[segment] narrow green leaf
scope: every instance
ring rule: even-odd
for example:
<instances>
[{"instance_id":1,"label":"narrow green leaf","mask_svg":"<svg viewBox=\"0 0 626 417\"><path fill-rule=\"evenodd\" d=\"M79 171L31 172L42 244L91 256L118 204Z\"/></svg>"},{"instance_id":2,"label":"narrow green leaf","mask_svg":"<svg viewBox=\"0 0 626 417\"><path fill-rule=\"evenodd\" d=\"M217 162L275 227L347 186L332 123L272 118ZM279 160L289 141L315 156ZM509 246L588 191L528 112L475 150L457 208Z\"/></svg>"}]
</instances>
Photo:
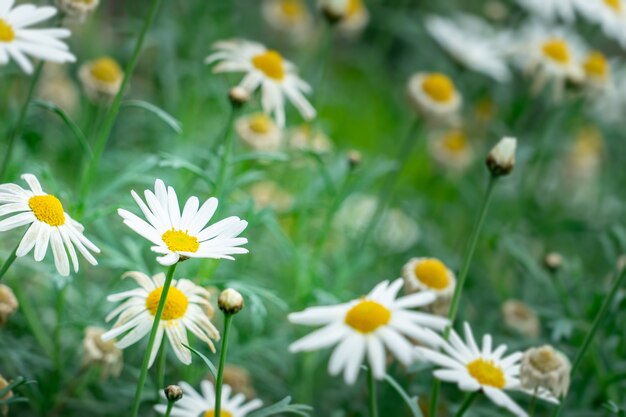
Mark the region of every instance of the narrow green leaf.
<instances>
[{"instance_id":1,"label":"narrow green leaf","mask_svg":"<svg viewBox=\"0 0 626 417\"><path fill-rule=\"evenodd\" d=\"M182 123L164 110L148 102L140 100L130 100L122 103L122 107L131 107L140 108L145 110L153 114L163 121L166 124L174 131L178 134L182 133Z\"/></svg>"},{"instance_id":2,"label":"narrow green leaf","mask_svg":"<svg viewBox=\"0 0 626 417\"><path fill-rule=\"evenodd\" d=\"M412 413L413 417L423 417L423 414L420 409L418 405L418 396L411 397L402 387L398 382L393 379L390 375L386 374L385 379L389 385L393 387L402 398L410 409Z\"/></svg>"},{"instance_id":3,"label":"narrow green leaf","mask_svg":"<svg viewBox=\"0 0 626 417\"><path fill-rule=\"evenodd\" d=\"M204 355L200 352L189 346L185 344L183 344L183 346L190 350L193 353L198 356L202 359L209 369L213 377L217 378L217 370L210 360Z\"/></svg>"},{"instance_id":4,"label":"narrow green leaf","mask_svg":"<svg viewBox=\"0 0 626 417\"><path fill-rule=\"evenodd\" d=\"M297 404L291 404L291 397L287 396L282 400L272 405L256 411L250 413L248 417L266 417L278 414L287 413L299 415L304 417L308 417L313 408L307 405Z\"/></svg>"}]
</instances>

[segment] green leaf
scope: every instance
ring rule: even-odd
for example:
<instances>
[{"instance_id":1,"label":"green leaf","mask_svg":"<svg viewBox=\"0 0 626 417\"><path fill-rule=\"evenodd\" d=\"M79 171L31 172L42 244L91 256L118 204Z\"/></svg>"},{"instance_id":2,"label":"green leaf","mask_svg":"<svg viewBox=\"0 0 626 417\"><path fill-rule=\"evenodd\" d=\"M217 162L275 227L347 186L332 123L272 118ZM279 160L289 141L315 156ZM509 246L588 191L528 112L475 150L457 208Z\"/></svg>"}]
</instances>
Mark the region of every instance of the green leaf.
<instances>
[{"instance_id":1,"label":"green leaf","mask_svg":"<svg viewBox=\"0 0 626 417\"><path fill-rule=\"evenodd\" d=\"M419 400L417 396L413 397L410 396L395 379L393 379L390 375L386 374L385 379L397 392L402 398L410 409L412 413L413 417L424 417L418 405Z\"/></svg>"},{"instance_id":2,"label":"green leaf","mask_svg":"<svg viewBox=\"0 0 626 417\"><path fill-rule=\"evenodd\" d=\"M217 375L218 371L217 370L210 360L204 355L200 352L189 346L185 344L183 344L183 346L190 350L193 353L201 358L205 363L209 369L213 377L217 379Z\"/></svg>"},{"instance_id":3,"label":"green leaf","mask_svg":"<svg viewBox=\"0 0 626 417\"><path fill-rule=\"evenodd\" d=\"M283 413L289 413L298 415L306 417L310 416L310 412L314 409L311 406L299 404L291 404L291 397L287 396L282 400L272 405L256 411L249 414L248 417L266 417Z\"/></svg>"},{"instance_id":4,"label":"green leaf","mask_svg":"<svg viewBox=\"0 0 626 417\"><path fill-rule=\"evenodd\" d=\"M29 381L25 379L26 378L20 376L16 378L10 383L7 386L0 390L0 398L2 398L8 394L9 392L22 385L35 383L35 381ZM3 402L1 401L0 401L1 404ZM8 400L3 400L6 401Z\"/></svg>"},{"instance_id":5,"label":"green leaf","mask_svg":"<svg viewBox=\"0 0 626 417\"><path fill-rule=\"evenodd\" d=\"M153 114L163 121L166 124L174 131L178 134L182 133L182 123L164 110L148 102L140 100L130 100L122 103L122 107L131 107L140 108L145 110Z\"/></svg>"}]
</instances>

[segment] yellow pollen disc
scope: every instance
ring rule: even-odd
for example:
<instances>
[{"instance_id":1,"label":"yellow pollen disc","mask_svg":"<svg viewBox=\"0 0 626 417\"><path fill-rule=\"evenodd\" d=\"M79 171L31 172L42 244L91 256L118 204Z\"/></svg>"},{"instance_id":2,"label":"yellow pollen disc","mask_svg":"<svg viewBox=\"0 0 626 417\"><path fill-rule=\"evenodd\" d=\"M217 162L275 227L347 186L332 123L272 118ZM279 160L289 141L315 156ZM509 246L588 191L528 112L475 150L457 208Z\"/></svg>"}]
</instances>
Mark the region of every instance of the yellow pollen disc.
<instances>
[{"instance_id":1,"label":"yellow pollen disc","mask_svg":"<svg viewBox=\"0 0 626 417\"><path fill-rule=\"evenodd\" d=\"M114 83L118 81L122 76L122 71L118 63L113 59L109 57L103 57L94 61L91 65L90 72L93 77L97 80L106 83Z\"/></svg>"},{"instance_id":2,"label":"yellow pollen disc","mask_svg":"<svg viewBox=\"0 0 626 417\"><path fill-rule=\"evenodd\" d=\"M170 250L174 252L190 252L195 253L199 248L199 243L197 238L188 234L187 231L177 230L172 228L164 233L162 236L162 239L168 248Z\"/></svg>"},{"instance_id":3,"label":"yellow pollen disc","mask_svg":"<svg viewBox=\"0 0 626 417\"><path fill-rule=\"evenodd\" d=\"M438 73L432 73L425 77L422 83L422 88L430 98L437 102L444 103L451 101L455 94L455 87L452 81L445 75Z\"/></svg>"},{"instance_id":4,"label":"yellow pollen disc","mask_svg":"<svg viewBox=\"0 0 626 417\"><path fill-rule=\"evenodd\" d=\"M608 74L609 70L609 66L605 56L599 52L591 52L587 57L583 65L586 73L589 76L597 78L605 78Z\"/></svg>"},{"instance_id":5,"label":"yellow pollen disc","mask_svg":"<svg viewBox=\"0 0 626 417\"><path fill-rule=\"evenodd\" d=\"M444 148L452 153L459 153L466 149L467 145L467 139L463 131L459 130L453 130L447 134L443 137L442 141Z\"/></svg>"},{"instance_id":6,"label":"yellow pollen disc","mask_svg":"<svg viewBox=\"0 0 626 417\"><path fill-rule=\"evenodd\" d=\"M263 113L259 113L250 117L249 122L249 126L252 131L258 134L267 134L271 130L273 126L273 122L270 117Z\"/></svg>"},{"instance_id":7,"label":"yellow pollen disc","mask_svg":"<svg viewBox=\"0 0 626 417\"><path fill-rule=\"evenodd\" d=\"M480 358L468 364L467 367L469 373L473 377L482 385L490 386L501 389L505 387L506 383L505 375L501 368L494 363L493 361Z\"/></svg>"},{"instance_id":8,"label":"yellow pollen disc","mask_svg":"<svg viewBox=\"0 0 626 417\"><path fill-rule=\"evenodd\" d=\"M363 7L363 1L361 0L349 0L348 2L347 17L351 17L362 11Z\"/></svg>"},{"instance_id":9,"label":"yellow pollen disc","mask_svg":"<svg viewBox=\"0 0 626 417\"><path fill-rule=\"evenodd\" d=\"M28 204L33 213L38 220L52 226L60 226L65 224L65 215L63 207L59 199L52 195L45 195L43 196L34 196L29 199Z\"/></svg>"},{"instance_id":10,"label":"yellow pollen disc","mask_svg":"<svg viewBox=\"0 0 626 417\"><path fill-rule=\"evenodd\" d=\"M162 315L161 320L174 320L182 318L186 313L189 303L187 296L176 287L170 287L165 303ZM155 316L162 293L163 287L159 287L151 292L146 299L146 307L152 316Z\"/></svg>"},{"instance_id":11,"label":"yellow pollen disc","mask_svg":"<svg viewBox=\"0 0 626 417\"><path fill-rule=\"evenodd\" d=\"M13 28L9 23L2 19L0 19L0 42L12 42L15 38L15 33Z\"/></svg>"},{"instance_id":12,"label":"yellow pollen disc","mask_svg":"<svg viewBox=\"0 0 626 417\"><path fill-rule=\"evenodd\" d=\"M214 410L209 410L204 413L203 417L215 417L215 413ZM233 417L233 415L229 412L225 410L221 410L220 415L223 417Z\"/></svg>"},{"instance_id":13,"label":"yellow pollen disc","mask_svg":"<svg viewBox=\"0 0 626 417\"><path fill-rule=\"evenodd\" d=\"M391 312L384 306L374 301L367 300L363 300L350 309L346 315L344 322L354 329L365 334L373 332L378 328L387 324L391 318Z\"/></svg>"},{"instance_id":14,"label":"yellow pollen disc","mask_svg":"<svg viewBox=\"0 0 626 417\"><path fill-rule=\"evenodd\" d=\"M295 21L304 14L304 8L300 0L282 0L280 4L280 9L285 16L290 20Z\"/></svg>"},{"instance_id":15,"label":"yellow pollen disc","mask_svg":"<svg viewBox=\"0 0 626 417\"><path fill-rule=\"evenodd\" d=\"M558 38L554 38L545 42L542 47L543 52L545 56L554 61L561 64L566 64L571 61L571 57L568 45L564 40Z\"/></svg>"},{"instance_id":16,"label":"yellow pollen disc","mask_svg":"<svg viewBox=\"0 0 626 417\"><path fill-rule=\"evenodd\" d=\"M431 258L422 261L417 264L414 271L418 280L428 287L438 290L442 290L448 287L450 279L446 266L438 259Z\"/></svg>"},{"instance_id":17,"label":"yellow pollen disc","mask_svg":"<svg viewBox=\"0 0 626 417\"><path fill-rule=\"evenodd\" d=\"M604 0L604 3L615 12L620 13L622 10L622 5L621 0Z\"/></svg>"},{"instance_id":18,"label":"yellow pollen disc","mask_svg":"<svg viewBox=\"0 0 626 417\"><path fill-rule=\"evenodd\" d=\"M268 77L277 80L281 80L284 78L285 74L282 56L277 52L273 50L267 50L267 51L252 58L252 62L255 67L261 71Z\"/></svg>"}]
</instances>

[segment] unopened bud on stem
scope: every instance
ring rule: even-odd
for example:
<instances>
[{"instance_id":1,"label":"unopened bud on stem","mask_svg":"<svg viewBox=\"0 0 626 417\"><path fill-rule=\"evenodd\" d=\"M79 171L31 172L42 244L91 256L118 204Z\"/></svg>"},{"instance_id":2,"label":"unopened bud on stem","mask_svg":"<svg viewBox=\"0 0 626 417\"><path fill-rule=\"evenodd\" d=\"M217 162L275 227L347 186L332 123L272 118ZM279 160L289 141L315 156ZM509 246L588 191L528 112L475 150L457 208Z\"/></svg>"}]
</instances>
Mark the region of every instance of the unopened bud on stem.
<instances>
[{"instance_id":1,"label":"unopened bud on stem","mask_svg":"<svg viewBox=\"0 0 626 417\"><path fill-rule=\"evenodd\" d=\"M164 390L165 395L168 401L171 402L176 402L183 398L183 392L180 386L176 385L168 385Z\"/></svg>"},{"instance_id":2,"label":"unopened bud on stem","mask_svg":"<svg viewBox=\"0 0 626 417\"><path fill-rule=\"evenodd\" d=\"M234 108L239 108L246 104L250 99L250 95L248 91L241 87L237 86L232 88L229 92L229 99Z\"/></svg>"},{"instance_id":3,"label":"unopened bud on stem","mask_svg":"<svg viewBox=\"0 0 626 417\"><path fill-rule=\"evenodd\" d=\"M489 153L486 162L486 164L492 175L496 177L507 175L512 171L515 165L515 157L517 142L516 138L506 137L499 141L493 149Z\"/></svg>"},{"instance_id":4,"label":"unopened bud on stem","mask_svg":"<svg viewBox=\"0 0 626 417\"><path fill-rule=\"evenodd\" d=\"M237 291L231 288L229 288L221 292L218 301L218 305L221 311L222 311L226 314L235 314L242 310L244 304L244 300L242 295Z\"/></svg>"}]
</instances>

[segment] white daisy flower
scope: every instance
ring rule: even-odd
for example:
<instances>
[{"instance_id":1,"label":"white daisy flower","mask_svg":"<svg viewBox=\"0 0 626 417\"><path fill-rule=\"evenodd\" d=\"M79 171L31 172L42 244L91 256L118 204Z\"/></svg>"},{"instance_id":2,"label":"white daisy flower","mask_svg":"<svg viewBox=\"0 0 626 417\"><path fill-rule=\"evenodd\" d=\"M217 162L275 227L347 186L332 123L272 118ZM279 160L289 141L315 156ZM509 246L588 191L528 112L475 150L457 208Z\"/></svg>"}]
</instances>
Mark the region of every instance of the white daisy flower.
<instances>
[{"instance_id":1,"label":"white daisy flower","mask_svg":"<svg viewBox=\"0 0 626 417\"><path fill-rule=\"evenodd\" d=\"M620 43L622 47L626 48L626 2L623 0L576 0L575 2L581 14L587 19L596 23L601 26L603 31L607 37L614 39Z\"/></svg>"},{"instance_id":2,"label":"white daisy flower","mask_svg":"<svg viewBox=\"0 0 626 417\"><path fill-rule=\"evenodd\" d=\"M452 129L433 136L429 141L429 150L434 159L440 164L452 170L459 171L465 170L472 162L474 158L474 151L464 130L462 129Z\"/></svg>"},{"instance_id":3,"label":"white daisy flower","mask_svg":"<svg viewBox=\"0 0 626 417\"><path fill-rule=\"evenodd\" d=\"M412 258L403 266L403 278L405 282L405 288L408 292L427 291L432 291L439 297L449 297L453 295L456 285L456 278L454 273L441 261L435 258Z\"/></svg>"},{"instance_id":4,"label":"white daisy flower","mask_svg":"<svg viewBox=\"0 0 626 417\"><path fill-rule=\"evenodd\" d=\"M95 103L110 103L118 93L122 85L124 77L124 73L117 61L110 57L104 56L88 62L81 65L78 75L84 90L89 99Z\"/></svg>"},{"instance_id":5,"label":"white daisy flower","mask_svg":"<svg viewBox=\"0 0 626 417\"><path fill-rule=\"evenodd\" d=\"M432 339L437 337L438 341L435 345L442 349L442 352L423 347L416 347L418 356L442 368L434 371L434 376L440 380L447 382L456 383L461 390L468 392L482 391L493 403L508 410L519 417L528 417L527 413L507 395L505 391L526 391L521 388L519 376L520 372L520 365L523 354L518 351L505 356L507 348L504 344L493 349L491 335L484 335L482 342L482 347L478 347L468 323L464 323L465 342L455 331L452 331L448 342L433 332L428 330ZM541 391L537 396L546 400L545 392Z\"/></svg>"},{"instance_id":6,"label":"white daisy flower","mask_svg":"<svg viewBox=\"0 0 626 417\"><path fill-rule=\"evenodd\" d=\"M188 279L173 280L166 299L165 304L150 358L149 366L153 365L165 333L178 359L183 363L187 365L191 363L191 352L182 345L188 345L187 330L191 331L194 335L207 344L214 353L215 348L211 339L219 340L220 334L208 317L206 310L210 305L210 294L208 290L196 285ZM117 320L112 329L102 335L102 340L106 342L122 336L116 344L119 349L124 349L137 342L145 336L150 333L161 296L165 279L165 273L158 274L151 278L140 272L127 272L122 278L132 277L140 286L139 288L111 295L106 298L111 302L124 301L106 317L107 323L117 316Z\"/></svg>"},{"instance_id":7,"label":"white daisy flower","mask_svg":"<svg viewBox=\"0 0 626 417\"><path fill-rule=\"evenodd\" d=\"M435 73L417 73L410 78L407 87L408 96L410 103L417 112L433 119L447 120L455 117L462 104L462 98L455 86L453 81L447 76L441 73L433 72Z\"/></svg>"},{"instance_id":8,"label":"white daisy flower","mask_svg":"<svg viewBox=\"0 0 626 417\"><path fill-rule=\"evenodd\" d=\"M216 395L214 386L209 380L202 380L201 385L202 393L198 393L188 383L181 381L178 385L183 389L183 398L176 402L171 412L171 417L214 417L214 411ZM231 398L232 389L229 385L223 384L222 388L220 413L222 417L244 417L254 410L260 408L263 404L260 399L255 399L246 403L246 398L244 394L238 393ZM166 414L167 405L160 404L155 406L155 410L161 414Z\"/></svg>"},{"instance_id":9,"label":"white daisy flower","mask_svg":"<svg viewBox=\"0 0 626 417\"><path fill-rule=\"evenodd\" d=\"M288 35L288 40L299 42L306 40L312 34L313 28L313 18L304 0L264 0L261 7L262 14L270 26L275 29Z\"/></svg>"},{"instance_id":10,"label":"white daisy flower","mask_svg":"<svg viewBox=\"0 0 626 417\"><path fill-rule=\"evenodd\" d=\"M288 318L293 323L307 325L324 325L324 326L290 345L290 352L311 351L336 345L329 362L329 371L331 375L338 375L343 369L345 383L352 384L356 381L360 366L366 356L376 378L380 379L384 378L386 361L385 346L406 366L412 362L412 345L408 338L425 343L434 343L438 340L426 332L426 328L441 330L450 322L446 319L422 312L412 311L408 309L429 305L437 298L433 292L423 292L406 296L396 299L398 292L402 286L402 278L391 282L385 281L377 285L367 296L340 305L309 308L301 312L290 314Z\"/></svg>"},{"instance_id":11,"label":"white daisy flower","mask_svg":"<svg viewBox=\"0 0 626 417\"><path fill-rule=\"evenodd\" d=\"M585 74L585 80L587 85L597 92L606 88L612 88L612 71L611 64L605 55L599 51L595 50L588 52L583 62L583 67Z\"/></svg>"},{"instance_id":12,"label":"white daisy flower","mask_svg":"<svg viewBox=\"0 0 626 417\"><path fill-rule=\"evenodd\" d=\"M516 0L516 2L536 16L546 20L552 20L561 19L568 22L571 22L575 20L575 13L576 9L575 4L576 0ZM581 0L585 2L590 0Z\"/></svg>"},{"instance_id":13,"label":"white daisy flower","mask_svg":"<svg viewBox=\"0 0 626 417\"><path fill-rule=\"evenodd\" d=\"M168 266L189 258L235 259L229 255L249 253L247 249L240 247L248 242L246 238L237 236L246 228L248 223L236 216L232 216L206 227L217 209L218 203L217 198L209 198L200 208L198 198L194 196L188 199L181 213L179 204L175 190L171 186L167 188L162 180L155 180L155 191L144 190L145 203L134 190L130 193L148 221L147 222L136 215L124 209L118 209L118 213L124 220L124 224L140 235L153 243L152 251L162 255L156 260L163 265Z\"/></svg>"},{"instance_id":14,"label":"white daisy flower","mask_svg":"<svg viewBox=\"0 0 626 417\"><path fill-rule=\"evenodd\" d=\"M237 119L235 123L235 130L243 142L251 148L257 151L266 152L273 152L278 151L282 143L283 131L267 114L261 112L243 116Z\"/></svg>"},{"instance_id":15,"label":"white daisy flower","mask_svg":"<svg viewBox=\"0 0 626 417\"><path fill-rule=\"evenodd\" d=\"M363 0L348 0L346 3L346 8L344 16L337 25L337 29L340 34L349 37L354 37L359 35L365 28L369 22L370 16L369 12Z\"/></svg>"},{"instance_id":16,"label":"white daisy flower","mask_svg":"<svg viewBox=\"0 0 626 417\"><path fill-rule=\"evenodd\" d=\"M53 195L45 193L36 177L31 174L23 174L22 179L28 183L30 190L24 189L18 185L9 183L0 185L0 217L8 216L0 221L0 232L14 229L26 225L30 225L23 237L16 251L17 257L22 257L34 250L34 257L37 262L43 261L49 245L52 250L56 268L61 276L68 276L70 272L70 258L75 272L79 271L79 266L76 248L90 264L97 265L97 261L90 252L100 253L99 249L83 235L84 227L65 212L62 204L58 198Z\"/></svg>"},{"instance_id":17,"label":"white daisy flower","mask_svg":"<svg viewBox=\"0 0 626 417\"><path fill-rule=\"evenodd\" d=\"M459 63L474 71L484 74L500 82L509 80L511 75L508 65L505 59L505 50L502 37L491 27L487 23L476 17L469 15L461 14L452 19L432 16L427 19L425 24L428 31L438 44Z\"/></svg>"},{"instance_id":18,"label":"white daisy flower","mask_svg":"<svg viewBox=\"0 0 626 417\"><path fill-rule=\"evenodd\" d=\"M45 29L28 27L44 21L56 15L57 9L50 6L39 7L32 4L23 4L13 7L16 0L0 0L0 65L6 65L10 58L14 59L24 72L30 75L33 71L33 66L27 56L56 63L75 62L75 57L69 50L68 46L61 40L70 36L70 31L63 28L53 28Z\"/></svg>"},{"instance_id":19,"label":"white daisy flower","mask_svg":"<svg viewBox=\"0 0 626 417\"><path fill-rule=\"evenodd\" d=\"M294 105L306 120L312 120L316 115L316 111L302 93L311 93L311 87L297 75L295 66L290 62L284 59L277 51L268 49L262 44L250 41L236 39L238 40L222 41L215 43L214 47L217 51L207 57L205 63L209 64L218 63L213 69L214 73L235 72L242 72L246 73L239 86L251 93L261 86L261 103L264 111L269 114L273 114L277 122L282 128L285 124L285 115L284 102L286 97Z\"/></svg>"}]
</instances>

